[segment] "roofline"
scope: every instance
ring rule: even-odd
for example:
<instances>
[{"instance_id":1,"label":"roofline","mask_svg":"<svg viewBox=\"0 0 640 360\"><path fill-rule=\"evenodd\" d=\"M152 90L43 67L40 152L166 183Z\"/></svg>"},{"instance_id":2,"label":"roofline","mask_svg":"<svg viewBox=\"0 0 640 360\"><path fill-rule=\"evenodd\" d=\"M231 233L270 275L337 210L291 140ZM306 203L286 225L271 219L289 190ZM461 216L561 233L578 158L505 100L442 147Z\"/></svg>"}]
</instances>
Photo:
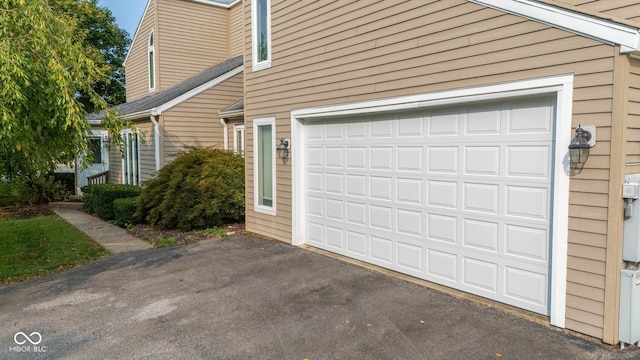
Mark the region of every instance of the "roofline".
<instances>
[{"instance_id":1,"label":"roofline","mask_svg":"<svg viewBox=\"0 0 640 360\"><path fill-rule=\"evenodd\" d=\"M153 0L148 0L143 13L139 20L138 25L135 32L132 37L131 43L123 62L123 66L125 66L129 56L131 50L131 46L135 41L141 26L143 20L148 10L150 3ZM224 4L216 3L205 0L188 0L190 1L210 5L224 8L229 9L237 4L242 2L242 0L236 0L228 4Z\"/></svg>"},{"instance_id":2,"label":"roofline","mask_svg":"<svg viewBox=\"0 0 640 360\"><path fill-rule=\"evenodd\" d=\"M126 69L126 64L128 59L131 52L132 46L137 37L138 33L139 33L142 22L146 15L152 0L147 0L147 5L146 3L145 9L142 15L139 20L136 30L132 37L127 54L122 64Z\"/></svg>"},{"instance_id":3,"label":"roofline","mask_svg":"<svg viewBox=\"0 0 640 360\"><path fill-rule=\"evenodd\" d=\"M231 118L232 118L244 116L244 110L234 110L232 111L220 112L219 115L220 118L226 118L224 119Z\"/></svg>"},{"instance_id":4,"label":"roofline","mask_svg":"<svg viewBox=\"0 0 640 360\"><path fill-rule=\"evenodd\" d=\"M197 87L157 107L120 116L115 117L126 120L132 120L143 117L150 116L157 116L162 115L162 113L183 102L201 93L238 74L242 73L243 69L243 64ZM90 124L99 125L101 122L93 123L91 122L96 120L90 120Z\"/></svg>"},{"instance_id":5,"label":"roofline","mask_svg":"<svg viewBox=\"0 0 640 360\"><path fill-rule=\"evenodd\" d=\"M635 52L640 50L640 33L638 28L603 19L585 15L568 9L556 7L529 0L469 0L469 1L540 22L603 42L613 45L620 45L620 49L621 53Z\"/></svg>"}]
</instances>

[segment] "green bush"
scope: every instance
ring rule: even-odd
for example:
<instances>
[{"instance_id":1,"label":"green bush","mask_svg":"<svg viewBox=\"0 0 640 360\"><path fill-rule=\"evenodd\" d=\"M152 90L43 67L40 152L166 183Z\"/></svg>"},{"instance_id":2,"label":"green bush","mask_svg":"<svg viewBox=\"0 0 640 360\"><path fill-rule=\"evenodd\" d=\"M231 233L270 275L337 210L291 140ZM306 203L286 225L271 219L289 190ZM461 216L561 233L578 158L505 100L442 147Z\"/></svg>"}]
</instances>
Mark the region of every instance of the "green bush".
<instances>
[{"instance_id":1,"label":"green bush","mask_svg":"<svg viewBox=\"0 0 640 360\"><path fill-rule=\"evenodd\" d=\"M198 148L191 148L189 152L180 154L175 160L160 170L157 177L144 183L143 190L139 198L136 217L140 220L164 229L174 229L187 230L221 226L225 223L243 221L245 206L244 167L244 158L227 151Z\"/></svg>"},{"instance_id":2,"label":"green bush","mask_svg":"<svg viewBox=\"0 0 640 360\"><path fill-rule=\"evenodd\" d=\"M19 204L22 204L31 202L31 189L22 182L15 182L17 181L9 182L0 180L0 206Z\"/></svg>"},{"instance_id":3,"label":"green bush","mask_svg":"<svg viewBox=\"0 0 640 360\"><path fill-rule=\"evenodd\" d=\"M67 200L73 193L73 174L59 173L53 173L49 174L44 174L34 179L17 178L10 181L5 181L0 179L0 206L18 204L45 203L53 201L62 201ZM71 185L69 189L68 175L71 175Z\"/></svg>"},{"instance_id":4,"label":"green bush","mask_svg":"<svg viewBox=\"0 0 640 360\"><path fill-rule=\"evenodd\" d=\"M122 198L126 198L138 196L141 192L141 188L135 185L117 184L95 184L82 189L86 190L84 197L84 210L88 213L94 213L101 218L107 220L115 220L114 205L114 200Z\"/></svg>"},{"instance_id":5,"label":"green bush","mask_svg":"<svg viewBox=\"0 0 640 360\"><path fill-rule=\"evenodd\" d=\"M127 198L123 198L117 199L113 201L113 207L115 219L116 224L121 227L125 227L136 223L135 217L137 197L131 197Z\"/></svg>"}]
</instances>

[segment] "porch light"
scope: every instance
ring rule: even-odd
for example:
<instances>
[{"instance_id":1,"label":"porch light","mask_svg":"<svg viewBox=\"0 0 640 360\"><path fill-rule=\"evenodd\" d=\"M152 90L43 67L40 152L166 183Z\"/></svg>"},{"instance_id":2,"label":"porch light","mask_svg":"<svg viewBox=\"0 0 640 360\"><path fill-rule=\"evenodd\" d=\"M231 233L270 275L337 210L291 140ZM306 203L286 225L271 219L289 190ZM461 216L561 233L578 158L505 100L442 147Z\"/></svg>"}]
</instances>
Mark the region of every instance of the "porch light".
<instances>
[{"instance_id":1,"label":"porch light","mask_svg":"<svg viewBox=\"0 0 640 360\"><path fill-rule=\"evenodd\" d=\"M277 152L277 156L283 160L287 159L289 155L289 143L288 139L281 139L279 144L276 148Z\"/></svg>"},{"instance_id":2,"label":"porch light","mask_svg":"<svg viewBox=\"0 0 640 360\"><path fill-rule=\"evenodd\" d=\"M585 130L579 125L575 131L575 136L572 140L569 146L570 164L571 171L575 173L579 174L582 170L589 157L590 149L593 146L589 143L592 138L591 131Z\"/></svg>"}]
</instances>

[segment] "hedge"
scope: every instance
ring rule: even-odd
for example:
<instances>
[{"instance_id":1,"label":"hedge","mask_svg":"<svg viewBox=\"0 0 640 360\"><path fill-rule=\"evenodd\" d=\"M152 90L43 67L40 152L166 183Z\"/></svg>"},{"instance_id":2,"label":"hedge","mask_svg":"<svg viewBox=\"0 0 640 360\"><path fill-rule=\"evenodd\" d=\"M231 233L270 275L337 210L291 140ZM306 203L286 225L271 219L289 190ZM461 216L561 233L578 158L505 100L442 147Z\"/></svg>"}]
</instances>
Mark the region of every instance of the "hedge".
<instances>
[{"instance_id":1,"label":"hedge","mask_svg":"<svg viewBox=\"0 0 640 360\"><path fill-rule=\"evenodd\" d=\"M136 209L137 197L130 197L128 198L123 198L117 199L113 201L113 206L115 218L115 222L118 226L123 227L134 224L137 222L134 215L135 215Z\"/></svg>"},{"instance_id":2,"label":"hedge","mask_svg":"<svg viewBox=\"0 0 640 360\"><path fill-rule=\"evenodd\" d=\"M128 198L138 196L141 192L141 188L135 185L119 184L97 184L82 188L85 193L84 198L84 208L85 212L92 214L94 213L101 218L107 220L115 220L114 205L113 207L114 200L122 198Z\"/></svg>"}]
</instances>

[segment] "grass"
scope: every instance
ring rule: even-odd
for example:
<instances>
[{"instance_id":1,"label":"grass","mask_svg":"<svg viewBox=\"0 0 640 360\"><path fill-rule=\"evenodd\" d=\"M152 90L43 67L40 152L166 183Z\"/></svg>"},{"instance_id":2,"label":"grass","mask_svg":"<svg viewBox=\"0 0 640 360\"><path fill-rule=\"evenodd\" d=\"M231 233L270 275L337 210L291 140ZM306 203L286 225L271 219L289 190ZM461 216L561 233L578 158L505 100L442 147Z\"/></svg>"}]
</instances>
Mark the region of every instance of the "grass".
<instances>
[{"instance_id":1,"label":"grass","mask_svg":"<svg viewBox=\"0 0 640 360\"><path fill-rule=\"evenodd\" d=\"M108 250L93 242L82 233L60 218L53 215L18 220L0 219L0 283L9 283L37 277L88 263L92 260L109 254Z\"/></svg>"}]
</instances>

